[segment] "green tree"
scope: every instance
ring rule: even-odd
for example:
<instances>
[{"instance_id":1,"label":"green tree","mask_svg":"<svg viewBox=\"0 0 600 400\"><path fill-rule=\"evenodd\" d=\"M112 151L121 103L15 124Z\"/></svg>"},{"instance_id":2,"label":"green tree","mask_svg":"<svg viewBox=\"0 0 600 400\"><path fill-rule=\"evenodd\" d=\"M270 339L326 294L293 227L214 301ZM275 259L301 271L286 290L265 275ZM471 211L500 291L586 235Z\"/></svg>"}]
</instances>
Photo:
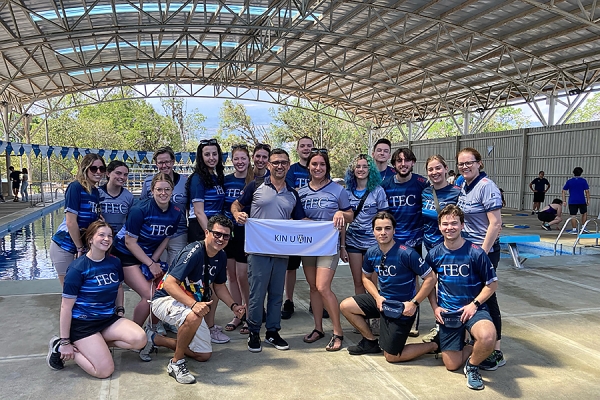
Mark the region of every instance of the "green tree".
<instances>
[{"instance_id":1,"label":"green tree","mask_svg":"<svg viewBox=\"0 0 600 400\"><path fill-rule=\"evenodd\" d=\"M596 93L590 97L586 103L575 111L566 123L574 123L583 122L596 121L600 120L600 93Z\"/></svg>"},{"instance_id":2,"label":"green tree","mask_svg":"<svg viewBox=\"0 0 600 400\"><path fill-rule=\"evenodd\" d=\"M226 100L223 104L219 113L220 117L219 127L217 133L219 138L224 138L233 133L239 136L242 142L255 146L259 143L270 143L269 136L269 130L262 126L254 124L251 118L248 114L246 108L242 103Z\"/></svg>"},{"instance_id":3,"label":"green tree","mask_svg":"<svg viewBox=\"0 0 600 400\"><path fill-rule=\"evenodd\" d=\"M176 124L180 137L183 149L190 151L196 150L197 144L197 139L206 133L206 129L202 124L206 121L206 117L196 108L190 111L187 110L187 100L181 96L181 89L174 85L164 85L158 93L162 96L160 100L164 111Z\"/></svg>"}]
</instances>

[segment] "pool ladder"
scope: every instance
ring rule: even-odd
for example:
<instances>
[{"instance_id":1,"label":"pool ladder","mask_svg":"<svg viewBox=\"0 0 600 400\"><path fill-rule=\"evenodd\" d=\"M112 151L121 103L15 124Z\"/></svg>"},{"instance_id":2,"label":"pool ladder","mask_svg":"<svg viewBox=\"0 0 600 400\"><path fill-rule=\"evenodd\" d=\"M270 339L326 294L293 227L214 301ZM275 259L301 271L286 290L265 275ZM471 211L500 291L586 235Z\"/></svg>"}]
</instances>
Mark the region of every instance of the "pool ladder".
<instances>
[{"instance_id":1,"label":"pool ladder","mask_svg":"<svg viewBox=\"0 0 600 400\"><path fill-rule=\"evenodd\" d=\"M558 243L563 233L571 220L575 219L577 222L577 235L572 247L572 254L575 255L577 245L578 245L582 234L590 222L594 223L596 228L595 237L596 241L595 246L596 247L600 246L599 241L600 236L598 234L600 233L599 230L598 218L592 218L586 221L582 228L580 221L576 216L572 216L566 220L554 243L554 255L556 256L557 251ZM561 248L562 250L562 243Z\"/></svg>"}]
</instances>

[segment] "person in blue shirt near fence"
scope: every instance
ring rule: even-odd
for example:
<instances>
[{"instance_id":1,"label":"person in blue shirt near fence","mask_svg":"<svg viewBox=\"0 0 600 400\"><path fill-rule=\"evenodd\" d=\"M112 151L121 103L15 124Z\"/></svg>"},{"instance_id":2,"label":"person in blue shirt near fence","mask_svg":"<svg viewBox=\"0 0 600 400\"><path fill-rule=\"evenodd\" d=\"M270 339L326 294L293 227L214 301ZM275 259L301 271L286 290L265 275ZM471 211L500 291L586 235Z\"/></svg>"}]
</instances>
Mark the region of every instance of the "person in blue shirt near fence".
<instances>
[{"instance_id":1,"label":"person in blue shirt near fence","mask_svg":"<svg viewBox=\"0 0 600 400\"><path fill-rule=\"evenodd\" d=\"M448 183L447 179L448 169L445 159L440 155L435 155L428 158L426 162L426 170L431 186L426 187L423 191L422 196L422 212L424 231L423 241L428 251L443 241L443 237L439 229L437 220L438 214L446 205L457 203L460 192L460 188Z\"/></svg>"},{"instance_id":2,"label":"person in blue shirt near fence","mask_svg":"<svg viewBox=\"0 0 600 400\"><path fill-rule=\"evenodd\" d=\"M231 206L235 200L241 196L246 185L253 181L254 177L250 160L250 153L246 144L232 146L231 153L231 158L234 168L234 172L225 176L224 185L225 196L224 207L224 215L233 222L232 235L225 248L225 252L227 255L227 278L229 282L229 290L235 302L240 304L247 305L249 301L249 289L247 255L244 250L245 234L245 229L244 225L238 224L231 212ZM225 326L225 331L233 331L242 324L241 319L234 315L233 320ZM249 334L247 323L245 321L244 324L240 329L240 334ZM249 207L244 211L249 212Z\"/></svg>"},{"instance_id":3,"label":"person in blue shirt near fence","mask_svg":"<svg viewBox=\"0 0 600 400\"><path fill-rule=\"evenodd\" d=\"M223 213L225 194L223 187L224 183L224 174L223 155L220 145L216 139L201 140L197 148L195 169L193 173L188 179L188 195L190 206L188 236L188 243L204 240L208 221L211 217ZM213 294L213 305L209 313L206 317L206 321L210 329L212 342L220 344L229 342L230 338L222 332L222 327L214 324L214 319L219 299Z\"/></svg>"},{"instance_id":4,"label":"person in blue shirt near fence","mask_svg":"<svg viewBox=\"0 0 600 400\"><path fill-rule=\"evenodd\" d=\"M114 235L120 231L126 220L128 214L134 203L134 198L130 191L124 187L127 181L129 173L129 168L123 161L113 160L108 164L106 173L108 180L106 184L99 187L101 212L103 219L112 227Z\"/></svg>"},{"instance_id":5,"label":"person in blue shirt near fence","mask_svg":"<svg viewBox=\"0 0 600 400\"><path fill-rule=\"evenodd\" d=\"M462 235L466 239L478 245L487 253L494 268L497 269L500 257L499 235L502 228L501 210L502 206L502 195L495 183L482 171L484 166L481 155L475 148L464 148L457 154L457 166L464 180L461 186L461 193L457 204L465 214ZM501 335L502 321L496 293L494 292L488 300L487 305L496 329L497 339L495 351L481 364L486 368L504 365L505 361L501 349Z\"/></svg>"},{"instance_id":6,"label":"person in blue shirt near fence","mask_svg":"<svg viewBox=\"0 0 600 400\"><path fill-rule=\"evenodd\" d=\"M124 317L123 271L119 259L110 255L109 251L113 241L113 233L109 223L99 220L90 224L84 236L85 247L90 250L72 262L67 271L64 282L60 315L60 338L55 336L50 340L47 363L50 368L56 370L64 369L64 361L73 360L87 373L98 378L107 378L114 372L114 363L109 345L125 349L142 349L146 344L146 335L141 327Z\"/></svg>"},{"instance_id":7,"label":"person in blue shirt near fence","mask_svg":"<svg viewBox=\"0 0 600 400\"><path fill-rule=\"evenodd\" d=\"M498 285L495 269L485 251L479 246L465 239L461 235L465 220L465 214L457 205L449 205L440 212L438 220L444 241L429 251L425 261L437 272L437 290L430 291L429 298L436 320L439 324L439 334L435 340L439 344L443 362L448 370L455 371L464 366L463 371L467 379L467 387L476 390L484 389L484 384L478 369L495 370L499 365L484 366L488 356L493 353L496 342L496 330L489 312L489 305L486 303L496 290ZM465 331L469 332L473 340L472 344L465 345Z\"/></svg>"},{"instance_id":8,"label":"person in blue shirt near fence","mask_svg":"<svg viewBox=\"0 0 600 400\"><path fill-rule=\"evenodd\" d=\"M152 196L137 203L131 210L123 227L117 235L113 252L121 261L124 271L125 283L140 296L140 300L133 312L133 321L142 326L150 314L149 300L150 300L157 281L163 276L168 264L159 260L167 245L170 237L176 232L182 214L180 209L171 202L171 196L174 184L170 176L159 172L151 181L151 192ZM158 322L155 318L151 329L155 329L154 323Z\"/></svg>"},{"instance_id":9,"label":"person in blue shirt near fence","mask_svg":"<svg viewBox=\"0 0 600 400\"><path fill-rule=\"evenodd\" d=\"M107 168L102 157L93 153L84 156L80 164L75 181L68 185L65 195L65 218L53 236L50 246L50 257L62 286L67 268L73 260L86 253L86 247L81 238L81 232L100 217L100 196L97 186L104 176Z\"/></svg>"},{"instance_id":10,"label":"person in blue shirt near fence","mask_svg":"<svg viewBox=\"0 0 600 400\"><path fill-rule=\"evenodd\" d=\"M573 177L566 182L562 190L562 196L563 206L567 204L566 199L567 192L569 196L568 202L569 214L572 216L576 216L579 210L581 214L581 226L585 225L587 218L587 208L590 202L590 195L588 182L585 178L581 177L583 170L581 167L576 167L573 171ZM575 218L571 220L572 228L569 233L574 234L578 234L577 227L577 222ZM587 230L582 233L588 233Z\"/></svg>"},{"instance_id":11,"label":"person in blue shirt near fence","mask_svg":"<svg viewBox=\"0 0 600 400\"><path fill-rule=\"evenodd\" d=\"M306 217L316 221L333 221L334 227L344 229L346 224L352 222L353 214L347 192L342 186L332 181L330 177L331 167L327 149L312 149L308 161L310 180L308 185L302 188L298 192ZM324 337L322 324L323 312L323 306L328 311L333 327L333 335L325 349L329 351L337 351L342 349L343 333L340 318L339 304L336 295L332 290L331 285L339 260L339 251L334 256L302 257L302 262L306 278L310 288L310 297L315 325L314 330L303 338L305 342L310 343Z\"/></svg>"},{"instance_id":12,"label":"person in blue shirt near fence","mask_svg":"<svg viewBox=\"0 0 600 400\"><path fill-rule=\"evenodd\" d=\"M372 228L372 220L375 215L388 207L386 195L380 185L381 181L380 173L371 157L365 154L359 154L352 162L346 172L345 176L346 190L354 215L354 219L341 234L340 258L349 264L353 278L355 295L365 293L365 289L362 280L362 268L364 255L369 248L377 244Z\"/></svg>"},{"instance_id":13,"label":"person in blue shirt near fence","mask_svg":"<svg viewBox=\"0 0 600 400\"><path fill-rule=\"evenodd\" d=\"M182 215L176 232L169 240L167 247L161 256L161 260L166 262L170 265L179 252L187 245L187 234L188 230L187 223L187 213L188 199L186 187L187 177L174 171L175 158L175 154L171 147L166 146L158 149L153 156L153 160L159 172L170 176L173 181L174 185L171 197L171 202L181 210ZM155 175L148 175L144 181L140 197L141 200L151 197L151 182Z\"/></svg>"}]
</instances>

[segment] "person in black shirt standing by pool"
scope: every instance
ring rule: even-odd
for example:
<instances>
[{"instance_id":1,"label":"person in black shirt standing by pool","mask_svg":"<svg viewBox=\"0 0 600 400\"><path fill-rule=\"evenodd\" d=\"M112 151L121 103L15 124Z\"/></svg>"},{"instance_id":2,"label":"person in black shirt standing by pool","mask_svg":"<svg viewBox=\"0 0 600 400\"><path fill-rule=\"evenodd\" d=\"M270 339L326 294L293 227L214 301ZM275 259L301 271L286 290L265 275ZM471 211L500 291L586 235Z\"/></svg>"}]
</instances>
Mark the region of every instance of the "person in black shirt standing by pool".
<instances>
[{"instance_id":1,"label":"person in black shirt standing by pool","mask_svg":"<svg viewBox=\"0 0 600 400\"><path fill-rule=\"evenodd\" d=\"M533 202L532 215L539 212L541 204L545 201L545 194L550 187L550 183L544 176L544 171L540 171L539 176L532 181L529 185L529 187L534 193Z\"/></svg>"},{"instance_id":2,"label":"person in black shirt standing by pool","mask_svg":"<svg viewBox=\"0 0 600 400\"><path fill-rule=\"evenodd\" d=\"M10 179L12 183L12 190L14 197L13 202L19 202L18 195L21 182L20 175L21 171L16 171L13 166L9 166L10 174Z\"/></svg>"}]
</instances>

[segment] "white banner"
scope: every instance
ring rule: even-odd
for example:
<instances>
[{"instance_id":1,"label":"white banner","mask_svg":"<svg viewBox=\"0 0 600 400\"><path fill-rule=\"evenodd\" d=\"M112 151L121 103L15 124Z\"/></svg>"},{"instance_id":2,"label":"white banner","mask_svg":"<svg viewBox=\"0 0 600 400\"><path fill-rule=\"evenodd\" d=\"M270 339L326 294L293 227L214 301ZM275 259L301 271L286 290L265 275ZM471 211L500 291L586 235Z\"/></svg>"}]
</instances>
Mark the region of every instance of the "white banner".
<instances>
[{"instance_id":1,"label":"white banner","mask_svg":"<svg viewBox=\"0 0 600 400\"><path fill-rule=\"evenodd\" d=\"M260 219L249 218L245 225L245 252L250 254L277 255L288 256L292 255L305 256L329 256L337 254L339 237L339 232L334 226L332 221L286 220Z\"/></svg>"}]
</instances>

